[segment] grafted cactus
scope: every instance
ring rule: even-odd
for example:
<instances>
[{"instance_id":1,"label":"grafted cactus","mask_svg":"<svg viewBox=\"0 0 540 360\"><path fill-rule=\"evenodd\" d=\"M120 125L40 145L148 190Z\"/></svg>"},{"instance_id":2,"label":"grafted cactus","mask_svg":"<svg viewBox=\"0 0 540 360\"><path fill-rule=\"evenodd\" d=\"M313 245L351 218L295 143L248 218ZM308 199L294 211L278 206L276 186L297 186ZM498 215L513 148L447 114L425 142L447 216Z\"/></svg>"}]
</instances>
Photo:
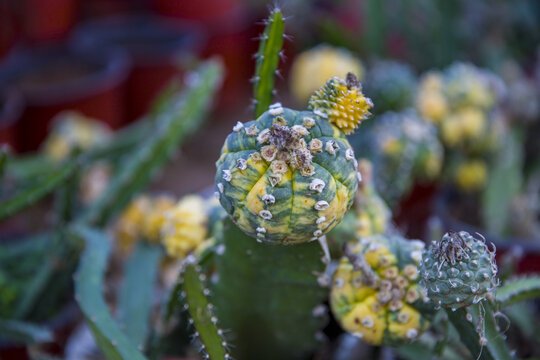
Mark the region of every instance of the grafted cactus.
<instances>
[{"instance_id":1,"label":"grafted cactus","mask_svg":"<svg viewBox=\"0 0 540 360\"><path fill-rule=\"evenodd\" d=\"M424 245L421 241L409 241L398 236L390 236L376 235L358 242L346 244L345 255L342 259L333 279L331 297L332 311L345 330L371 344L378 345L384 344L396 346L407 343L415 339L428 328L430 311L424 304L427 300L420 282L418 267Z\"/></svg>"},{"instance_id":2,"label":"grafted cactus","mask_svg":"<svg viewBox=\"0 0 540 360\"><path fill-rule=\"evenodd\" d=\"M261 241L286 244L303 242L321 237L339 223L352 202L358 183L354 153L342 132L315 113L306 111L300 112L284 108L279 104L275 104L257 120L243 124L239 122L227 138L218 161L215 182L221 204L243 231Z\"/></svg>"}]
</instances>

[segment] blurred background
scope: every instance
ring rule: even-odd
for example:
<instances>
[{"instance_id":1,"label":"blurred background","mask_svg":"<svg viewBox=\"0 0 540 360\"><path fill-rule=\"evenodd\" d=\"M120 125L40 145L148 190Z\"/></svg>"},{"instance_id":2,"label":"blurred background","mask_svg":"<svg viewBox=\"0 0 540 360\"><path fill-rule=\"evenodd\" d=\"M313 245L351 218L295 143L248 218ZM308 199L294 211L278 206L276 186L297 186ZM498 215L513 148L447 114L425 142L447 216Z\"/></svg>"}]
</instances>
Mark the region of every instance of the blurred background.
<instances>
[{"instance_id":1,"label":"blurred background","mask_svg":"<svg viewBox=\"0 0 540 360\"><path fill-rule=\"evenodd\" d=\"M13 165L5 175L0 170L0 200L9 199L18 185L30 184L58 164L65 166L73 149L86 149L130 137L130 126L141 122L149 138L153 128L144 127L144 119L158 117L163 108L161 98L195 80L191 77L200 60L218 56L224 63L225 77L204 125L178 147L178 154L154 179L147 193L180 196L192 193L211 193L217 159L224 140L236 123L253 120L253 79L260 34L271 8L279 6L285 15L285 38L275 85L275 101L295 109L306 109L310 95L332 77L354 72L362 84L364 93L374 101L372 115L350 139L358 158L368 158L373 164L374 185L384 203L371 210L376 216L392 217L391 222L408 236L425 240L439 238L444 230L457 229L484 234L497 245L501 275L540 272L540 25L540 0L323 0L315 1L295 0L276 2L249 0L0 0L0 146L8 146ZM9 244L21 235L37 233L53 224L51 212L53 198L49 198L0 223L0 243ZM106 163L96 162L86 168L75 191L85 207L99 197L134 149ZM3 282L16 277L9 272L20 260L0 267L0 318L8 317L22 295L14 294L33 280L40 258L26 256L28 267L20 271L24 278L13 292ZM66 265L62 301L51 300L60 310L71 297L71 276L76 264ZM44 305L44 313L20 315L21 319L41 322L50 320L53 306ZM60 321L63 325L77 317L69 312ZM39 250L40 257L50 249L45 248ZM531 340L538 331L530 328Z\"/></svg>"}]
</instances>

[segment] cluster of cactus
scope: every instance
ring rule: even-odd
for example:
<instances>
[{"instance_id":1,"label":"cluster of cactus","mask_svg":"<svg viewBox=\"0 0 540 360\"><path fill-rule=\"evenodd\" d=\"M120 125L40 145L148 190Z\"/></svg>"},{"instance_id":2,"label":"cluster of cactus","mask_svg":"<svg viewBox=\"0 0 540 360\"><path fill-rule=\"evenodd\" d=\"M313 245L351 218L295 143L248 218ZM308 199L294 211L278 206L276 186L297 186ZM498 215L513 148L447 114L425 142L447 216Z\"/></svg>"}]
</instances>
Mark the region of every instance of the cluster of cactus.
<instances>
[{"instance_id":1,"label":"cluster of cactus","mask_svg":"<svg viewBox=\"0 0 540 360\"><path fill-rule=\"evenodd\" d=\"M444 161L443 148L438 139L436 127L423 119L411 108L398 113L388 112L378 117L372 127L371 140L371 150L374 161L376 182L378 190L389 204L394 205L409 191L415 180L424 181L432 181L438 178Z\"/></svg>"},{"instance_id":2,"label":"cluster of cactus","mask_svg":"<svg viewBox=\"0 0 540 360\"><path fill-rule=\"evenodd\" d=\"M442 72L433 71L426 74L421 79L417 95L416 103L419 113L427 120L437 125L440 138L447 151L446 158L446 178L450 179L463 190L472 191L480 189L485 185L486 177L481 175L486 173L488 159L497 149L501 142L504 123L498 108L504 88L504 84L496 75L467 63L455 63Z\"/></svg>"},{"instance_id":3,"label":"cluster of cactus","mask_svg":"<svg viewBox=\"0 0 540 360\"><path fill-rule=\"evenodd\" d=\"M414 96L418 83L417 77L409 65L400 62L387 60L388 61L379 61L373 64L366 73L365 82L365 92L373 101L377 106L373 109L377 114L381 114L387 111L393 111L398 112L414 105Z\"/></svg>"},{"instance_id":4,"label":"cluster of cactus","mask_svg":"<svg viewBox=\"0 0 540 360\"><path fill-rule=\"evenodd\" d=\"M361 82L364 77L364 67L361 61L346 49L333 47L329 45L322 44L304 52L298 55L295 59L291 69L290 82L291 93L299 104L305 104L313 93L317 90L329 79L333 77L344 78L348 72L355 74Z\"/></svg>"}]
</instances>

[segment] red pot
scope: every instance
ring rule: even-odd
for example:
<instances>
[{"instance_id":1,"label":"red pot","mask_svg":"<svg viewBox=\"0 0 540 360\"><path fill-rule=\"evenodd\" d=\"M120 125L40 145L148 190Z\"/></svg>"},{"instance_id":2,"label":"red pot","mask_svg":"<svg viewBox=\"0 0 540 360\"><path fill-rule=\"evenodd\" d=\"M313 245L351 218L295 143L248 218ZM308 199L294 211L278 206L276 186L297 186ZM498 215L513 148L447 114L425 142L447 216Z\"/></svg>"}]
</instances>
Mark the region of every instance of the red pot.
<instances>
[{"instance_id":1,"label":"red pot","mask_svg":"<svg viewBox=\"0 0 540 360\"><path fill-rule=\"evenodd\" d=\"M77 0L22 0L22 22L23 30L26 40L32 43L38 43L61 40L66 38L73 27L75 23L77 15Z\"/></svg>"},{"instance_id":2,"label":"red pot","mask_svg":"<svg viewBox=\"0 0 540 360\"><path fill-rule=\"evenodd\" d=\"M36 150L47 135L51 121L55 115L64 110L75 110L106 123L114 129L121 127L124 123L123 88L128 72L129 61L121 52L109 51L93 52L63 47L34 50L18 54L0 71L0 87L11 87L19 91L23 96L26 107L17 128L18 145L22 152Z\"/></svg>"},{"instance_id":3,"label":"red pot","mask_svg":"<svg viewBox=\"0 0 540 360\"><path fill-rule=\"evenodd\" d=\"M262 27L255 25L258 19L250 13L243 2L239 0L211 0L189 1L149 0L153 9L161 15L178 19L187 19L203 26L209 37L207 45L203 52L204 56L211 56L218 55L223 59L226 70L224 82L221 89L217 105L221 112L236 112L240 109L245 109L249 104L252 83L248 82L254 74L255 65L252 56L258 49L258 41L254 40L259 36Z\"/></svg>"},{"instance_id":4,"label":"red pot","mask_svg":"<svg viewBox=\"0 0 540 360\"><path fill-rule=\"evenodd\" d=\"M189 59L204 43L200 28L186 23L173 22L159 18L137 17L116 17L87 23L81 28L77 35L78 42L89 49L120 48L129 54L133 65L128 80L126 89L127 93L127 117L129 121L133 121L146 113L155 97L173 78L180 76L183 72L182 62Z\"/></svg>"},{"instance_id":5,"label":"red pot","mask_svg":"<svg viewBox=\"0 0 540 360\"><path fill-rule=\"evenodd\" d=\"M22 96L15 91L6 91L2 94L0 94L0 145L6 144L16 151L20 149L18 145L16 129L22 114L23 106Z\"/></svg>"}]
</instances>

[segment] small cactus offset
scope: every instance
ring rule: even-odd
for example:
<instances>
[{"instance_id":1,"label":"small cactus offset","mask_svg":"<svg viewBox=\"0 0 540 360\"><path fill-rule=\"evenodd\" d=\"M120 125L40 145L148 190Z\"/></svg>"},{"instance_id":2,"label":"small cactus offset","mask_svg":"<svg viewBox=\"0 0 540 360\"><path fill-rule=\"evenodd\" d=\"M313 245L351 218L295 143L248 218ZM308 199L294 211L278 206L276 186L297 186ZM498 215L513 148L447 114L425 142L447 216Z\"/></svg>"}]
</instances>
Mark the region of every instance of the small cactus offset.
<instances>
[{"instance_id":1,"label":"small cactus offset","mask_svg":"<svg viewBox=\"0 0 540 360\"><path fill-rule=\"evenodd\" d=\"M347 331L371 344L396 346L408 343L416 339L429 325L429 309L425 304L428 300L424 294L423 288L419 283L420 278L418 267L424 245L421 241L409 241L398 236L375 235L355 243L345 244L345 255L341 260L339 266L334 275L330 299L333 312L343 328Z\"/></svg>"},{"instance_id":2,"label":"small cactus offset","mask_svg":"<svg viewBox=\"0 0 540 360\"><path fill-rule=\"evenodd\" d=\"M484 239L476 239L465 231L458 232L452 232L445 234L440 242L434 242L423 255L421 271L424 285L427 289L429 298L442 307L454 309L475 304L485 299L493 294L497 286L497 266L495 262L495 251L490 251L486 244Z\"/></svg>"},{"instance_id":3,"label":"small cactus offset","mask_svg":"<svg viewBox=\"0 0 540 360\"><path fill-rule=\"evenodd\" d=\"M222 205L242 230L259 241L285 244L298 243L320 238L340 222L346 211L351 205L358 185L356 160L352 149L342 132L316 113L307 111L299 112L282 107L279 103L273 105L258 119L244 124L238 123L226 140L217 163L216 190Z\"/></svg>"},{"instance_id":4,"label":"small cactus offset","mask_svg":"<svg viewBox=\"0 0 540 360\"><path fill-rule=\"evenodd\" d=\"M274 93L274 82L275 76L278 72L277 67L278 67L284 35L284 22L283 15L280 9L276 7L272 11L269 17L266 21L266 27L260 38L260 43L258 52L256 55L256 71L254 79L253 77L254 87L255 118L263 114L271 104Z\"/></svg>"}]
</instances>

